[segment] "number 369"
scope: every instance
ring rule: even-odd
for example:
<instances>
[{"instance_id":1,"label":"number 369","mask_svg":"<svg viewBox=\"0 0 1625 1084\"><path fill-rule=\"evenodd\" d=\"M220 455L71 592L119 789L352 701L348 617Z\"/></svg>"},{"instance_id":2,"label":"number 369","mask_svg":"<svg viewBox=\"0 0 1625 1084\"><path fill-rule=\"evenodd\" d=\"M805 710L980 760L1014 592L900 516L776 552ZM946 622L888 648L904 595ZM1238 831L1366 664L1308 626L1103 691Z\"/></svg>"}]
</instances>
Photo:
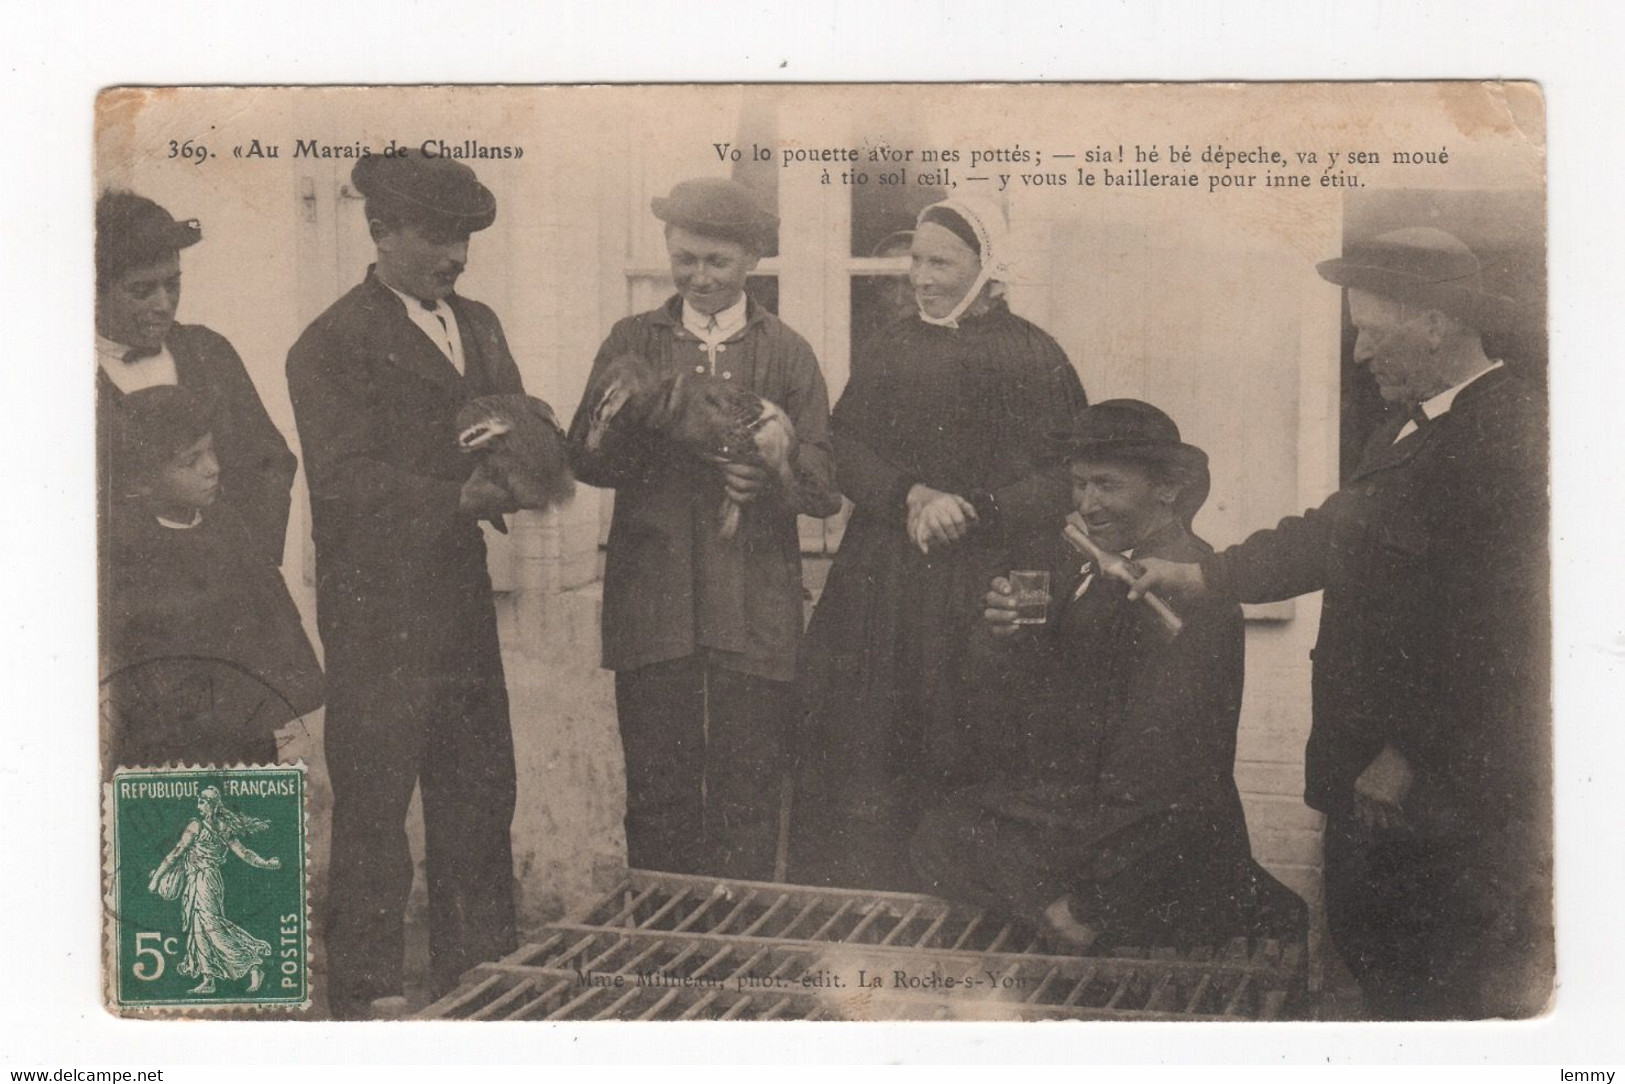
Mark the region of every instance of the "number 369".
<instances>
[{"instance_id":1,"label":"number 369","mask_svg":"<svg viewBox=\"0 0 1625 1084\"><path fill-rule=\"evenodd\" d=\"M168 158L173 159L179 158L192 161L200 165L212 155L204 144L188 139L184 141L170 140L168 145L169 151Z\"/></svg>"}]
</instances>

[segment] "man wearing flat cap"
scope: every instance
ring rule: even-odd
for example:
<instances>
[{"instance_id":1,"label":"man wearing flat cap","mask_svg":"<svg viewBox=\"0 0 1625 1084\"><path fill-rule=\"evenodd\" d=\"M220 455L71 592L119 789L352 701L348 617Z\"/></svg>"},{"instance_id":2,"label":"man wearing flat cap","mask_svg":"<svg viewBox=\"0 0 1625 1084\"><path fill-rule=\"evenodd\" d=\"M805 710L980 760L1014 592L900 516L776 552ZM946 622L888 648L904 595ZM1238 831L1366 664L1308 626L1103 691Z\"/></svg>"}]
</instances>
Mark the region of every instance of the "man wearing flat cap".
<instances>
[{"instance_id":1,"label":"man wearing flat cap","mask_svg":"<svg viewBox=\"0 0 1625 1084\"><path fill-rule=\"evenodd\" d=\"M1127 600L1127 587L1056 538L1050 605L1042 626L1019 626L1011 583L1000 576L986 596L985 625L1006 643L1010 684L1023 692L997 709L1001 772L993 782L955 793L926 815L911 844L914 863L927 890L1027 923L1059 951L1096 951L1123 945L1221 945L1238 936L1300 937L1307 923L1303 903L1253 862L1234 767L1243 678L1243 621L1237 603L1212 596L1182 608L1183 628L1174 636L1148 605ZM1196 561L1213 552L1190 528L1210 489L1206 453L1182 441L1175 422L1149 403L1119 398L1084 408L1069 431L1052 437L1065 460L1075 511L1100 549L1141 559Z\"/></svg>"},{"instance_id":2,"label":"man wearing flat cap","mask_svg":"<svg viewBox=\"0 0 1625 1084\"><path fill-rule=\"evenodd\" d=\"M617 490L604 574L603 665L615 672L617 713L626 759L628 861L634 867L762 880L774 875L783 744L802 629L803 592L796 516L827 516L840 509L829 458L827 389L809 343L746 293L745 283L776 223L744 186L728 179L684 180L651 206L664 231L677 293L662 307L618 321L596 357L588 387L596 389L607 366L624 355L637 355L666 372L680 370L737 382L787 412L796 433L795 478L791 493L755 465L704 463L639 430L613 431L594 449L585 442L595 403L590 390L571 427L572 463L581 481ZM718 507L725 492L744 509L736 537L719 536Z\"/></svg>"},{"instance_id":3,"label":"man wearing flat cap","mask_svg":"<svg viewBox=\"0 0 1625 1084\"><path fill-rule=\"evenodd\" d=\"M436 994L451 988L465 968L508 952L515 944L510 824L515 804L515 773L507 696L480 520L513 510L506 495L471 478L472 462L458 451L455 414L471 397L524 391L499 321L490 308L454 292L467 261L471 234L492 225L496 212L494 195L460 162L412 155L363 158L351 175L362 196L377 255L364 280L315 320L290 351L286 372L309 477L316 558L318 619L329 683L324 743L334 793L332 862L326 937L329 993L334 1016L392 1015L402 1010L403 912L414 873L404 823L414 786L421 789L426 836L431 978Z\"/></svg>"},{"instance_id":4,"label":"man wearing flat cap","mask_svg":"<svg viewBox=\"0 0 1625 1084\"><path fill-rule=\"evenodd\" d=\"M180 251L202 240L202 230L195 220L177 221L159 204L131 192L109 190L98 199L96 215L96 338L99 470L104 490L100 506L105 522L114 506L105 490L111 428L127 396L147 387L178 385L206 396L215 410L215 447L220 466L221 498L241 517L261 559L281 564L296 461L280 431L270 419L240 357L225 338L204 326L176 323L181 284Z\"/></svg>"},{"instance_id":5,"label":"man wearing flat cap","mask_svg":"<svg viewBox=\"0 0 1625 1084\"><path fill-rule=\"evenodd\" d=\"M1374 434L1352 476L1323 505L1193 564L1152 560L1130 594L1146 589L1264 602L1324 591L1313 669L1313 724L1306 756L1306 802L1325 814L1325 886L1328 927L1340 955L1359 982L1367 1013L1383 1018L1470 1018L1538 1013L1551 991L1548 634L1547 482L1544 413L1535 396L1500 362L1485 355L1481 335L1508 319L1512 302L1485 289L1477 256L1459 239L1436 228L1409 228L1382 234L1318 266L1322 277L1347 289L1356 363L1369 368L1383 398L1406 409Z\"/></svg>"}]
</instances>

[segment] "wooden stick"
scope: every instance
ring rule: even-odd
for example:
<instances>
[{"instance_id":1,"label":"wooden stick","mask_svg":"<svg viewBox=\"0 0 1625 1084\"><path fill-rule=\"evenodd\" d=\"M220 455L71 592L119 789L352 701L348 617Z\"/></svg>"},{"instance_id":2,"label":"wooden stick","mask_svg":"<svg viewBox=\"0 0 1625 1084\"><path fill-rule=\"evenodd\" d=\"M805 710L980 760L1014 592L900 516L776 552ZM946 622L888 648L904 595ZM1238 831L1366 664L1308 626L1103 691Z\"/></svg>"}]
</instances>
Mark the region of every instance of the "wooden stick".
<instances>
[{"instance_id":1,"label":"wooden stick","mask_svg":"<svg viewBox=\"0 0 1625 1084\"><path fill-rule=\"evenodd\" d=\"M1120 554L1111 553L1098 546L1076 522L1069 521L1063 533L1067 541L1076 549L1095 563L1101 574L1131 585L1138 577L1139 567ZM1182 619L1161 599L1153 593L1147 592L1141 598L1153 610L1172 635L1177 635L1185 627Z\"/></svg>"}]
</instances>

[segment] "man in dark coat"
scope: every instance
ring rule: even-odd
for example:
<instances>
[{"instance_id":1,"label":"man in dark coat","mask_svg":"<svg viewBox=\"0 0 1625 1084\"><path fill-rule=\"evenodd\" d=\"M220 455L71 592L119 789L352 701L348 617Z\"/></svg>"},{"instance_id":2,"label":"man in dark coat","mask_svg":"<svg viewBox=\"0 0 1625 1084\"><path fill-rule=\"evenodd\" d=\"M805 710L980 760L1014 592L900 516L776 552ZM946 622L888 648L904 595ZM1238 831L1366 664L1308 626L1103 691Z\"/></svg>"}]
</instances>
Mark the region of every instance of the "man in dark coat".
<instances>
[{"instance_id":1,"label":"man in dark coat","mask_svg":"<svg viewBox=\"0 0 1625 1084\"><path fill-rule=\"evenodd\" d=\"M580 481L617 490L604 576L603 665L615 672L618 721L626 758L628 859L631 866L765 881L774 875L783 748L802 629L803 593L796 515L828 516L839 510L830 461L827 391L813 351L805 339L746 294L744 285L775 222L736 181L704 179L681 182L651 206L663 223L677 294L659 308L618 321L595 359L588 393L571 426L572 463ZM735 382L785 410L796 431L795 488L787 493L760 466L706 463L641 430L611 429L595 450L586 441L604 368L625 354L638 355L665 373L679 369ZM737 537L718 536L723 491L744 508Z\"/></svg>"},{"instance_id":2,"label":"man in dark coat","mask_svg":"<svg viewBox=\"0 0 1625 1084\"><path fill-rule=\"evenodd\" d=\"M1003 733L1002 773L994 782L956 793L927 815L913 841L914 862L930 892L977 904L1034 926L1058 949L1213 945L1253 933L1301 937L1305 922L1303 904L1252 861L1243 811L1233 774L1243 677L1243 623L1239 605L1210 597L1182 609L1183 628L1174 635L1146 603L1127 601L1127 585L1071 554L1055 562L1049 611L1042 628L1016 625L1017 601L1008 579L996 578L986 598L985 623L994 636L1011 640L1007 658L1023 691L992 721ZM1180 440L1177 425L1157 408L1135 400L1110 400L1082 410L1064 440L1075 508L1096 544L1110 552L1191 562L1212 552L1189 528L1209 489L1206 454Z\"/></svg>"},{"instance_id":3,"label":"man in dark coat","mask_svg":"<svg viewBox=\"0 0 1625 1084\"><path fill-rule=\"evenodd\" d=\"M1147 562L1147 575L1133 587L1263 602L1324 590L1320 634L1313 656L1313 724L1306 757L1306 801L1326 814L1325 881L1329 931L1373 1015L1396 1018L1456 1018L1539 1012L1550 991L1550 859L1546 444L1543 410L1532 392L1483 350L1480 332L1503 318L1510 302L1485 291L1477 258L1458 238L1433 228L1386 233L1318 267L1323 277L1347 288L1357 363L1369 367L1385 399L1408 408L1375 433L1351 478L1321 506L1197 563Z\"/></svg>"},{"instance_id":4,"label":"man in dark coat","mask_svg":"<svg viewBox=\"0 0 1625 1084\"><path fill-rule=\"evenodd\" d=\"M404 822L414 785L421 786L427 846L432 981L438 993L450 988L467 967L510 951L515 942L510 824L515 805L515 773L506 690L480 520L513 510L505 492L470 477L473 462L458 451L455 417L462 404L479 395L524 391L496 314L453 290L467 259L469 236L495 220L495 199L467 167L451 159L365 158L351 176L363 196L378 259L363 281L315 320L288 357L288 380L309 476L316 550L318 619L330 684L324 745L334 791L333 846L327 932L328 987L335 1016L388 1015L402 1009L403 913L413 874Z\"/></svg>"},{"instance_id":5,"label":"man in dark coat","mask_svg":"<svg viewBox=\"0 0 1625 1084\"><path fill-rule=\"evenodd\" d=\"M96 248L97 420L102 515L106 520L111 506L107 489L111 433L126 396L144 388L176 384L213 400L215 447L221 474L221 501L242 519L259 554L277 565L282 560L296 460L283 437L269 417L239 356L225 338L204 326L175 323L181 280L179 251L202 240L201 228L195 220L177 221L157 203L128 191L107 191L98 200Z\"/></svg>"}]
</instances>

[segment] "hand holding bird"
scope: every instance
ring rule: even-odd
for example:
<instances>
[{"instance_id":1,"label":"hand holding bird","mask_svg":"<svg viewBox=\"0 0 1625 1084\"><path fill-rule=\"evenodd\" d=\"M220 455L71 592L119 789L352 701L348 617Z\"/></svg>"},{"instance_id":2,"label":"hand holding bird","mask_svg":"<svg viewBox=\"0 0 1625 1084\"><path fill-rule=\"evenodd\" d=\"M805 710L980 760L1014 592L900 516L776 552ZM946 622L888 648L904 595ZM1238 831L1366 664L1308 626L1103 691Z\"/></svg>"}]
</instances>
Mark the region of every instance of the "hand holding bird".
<instances>
[{"instance_id":1,"label":"hand holding bird","mask_svg":"<svg viewBox=\"0 0 1625 1084\"><path fill-rule=\"evenodd\" d=\"M648 360L629 354L611 361L589 392L590 422L582 442L588 451L596 451L615 429L638 428L662 437L702 459L720 465L725 489L719 536L729 540L737 535L743 505L754 499L769 480L776 480L787 494L794 488L795 427L780 407L733 382L706 375L677 370L662 371Z\"/></svg>"},{"instance_id":2,"label":"hand holding bird","mask_svg":"<svg viewBox=\"0 0 1625 1084\"><path fill-rule=\"evenodd\" d=\"M548 403L527 395L514 393L479 397L465 404L456 417L460 450L481 457L465 488L465 495L498 510L492 513L492 523L505 533L500 498L505 496L510 509L544 509L566 501L574 492L574 481L569 472L565 435Z\"/></svg>"}]
</instances>

